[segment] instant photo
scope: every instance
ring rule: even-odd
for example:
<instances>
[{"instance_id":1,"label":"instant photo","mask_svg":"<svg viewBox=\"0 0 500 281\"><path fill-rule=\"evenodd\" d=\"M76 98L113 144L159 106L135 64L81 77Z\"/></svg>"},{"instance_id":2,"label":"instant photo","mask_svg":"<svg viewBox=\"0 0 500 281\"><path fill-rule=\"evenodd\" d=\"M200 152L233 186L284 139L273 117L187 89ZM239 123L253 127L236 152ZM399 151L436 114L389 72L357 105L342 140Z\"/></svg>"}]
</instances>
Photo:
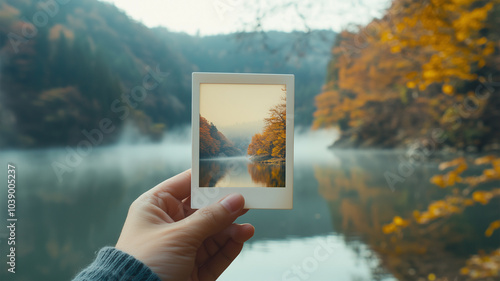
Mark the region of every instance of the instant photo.
<instances>
[{"instance_id":1,"label":"instant photo","mask_svg":"<svg viewBox=\"0 0 500 281\"><path fill-rule=\"evenodd\" d=\"M247 208L264 208L287 209L292 208L293 179L293 75L256 74L193 73L193 138L192 207L198 208L208 205L233 192L241 193L245 198Z\"/></svg>"}]
</instances>

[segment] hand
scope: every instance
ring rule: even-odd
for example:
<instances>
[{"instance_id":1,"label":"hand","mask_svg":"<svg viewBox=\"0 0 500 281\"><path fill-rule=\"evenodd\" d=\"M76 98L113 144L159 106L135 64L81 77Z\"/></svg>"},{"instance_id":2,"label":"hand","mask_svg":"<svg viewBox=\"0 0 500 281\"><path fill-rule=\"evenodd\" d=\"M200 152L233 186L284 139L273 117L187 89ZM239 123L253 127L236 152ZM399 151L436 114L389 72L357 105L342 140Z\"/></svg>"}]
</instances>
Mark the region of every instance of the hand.
<instances>
[{"instance_id":1,"label":"hand","mask_svg":"<svg viewBox=\"0 0 500 281\"><path fill-rule=\"evenodd\" d=\"M239 254L245 242L254 235L254 226L247 224L240 225L233 223L238 217L245 213L244 207L244 198L239 194L229 195L217 203L196 211L190 208L190 193L191 171L188 170L163 182L140 196L131 205L116 248L133 256L144 263L164 281L173 280L216 280Z\"/></svg>"}]
</instances>

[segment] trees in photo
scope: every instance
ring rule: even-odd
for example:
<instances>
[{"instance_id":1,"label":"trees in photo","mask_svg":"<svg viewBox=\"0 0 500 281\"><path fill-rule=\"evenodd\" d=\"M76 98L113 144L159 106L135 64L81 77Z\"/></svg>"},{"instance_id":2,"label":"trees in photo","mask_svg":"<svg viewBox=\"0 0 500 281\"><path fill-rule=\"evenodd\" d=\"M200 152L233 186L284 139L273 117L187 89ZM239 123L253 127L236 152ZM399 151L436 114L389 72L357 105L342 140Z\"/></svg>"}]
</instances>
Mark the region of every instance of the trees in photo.
<instances>
[{"instance_id":1,"label":"trees in photo","mask_svg":"<svg viewBox=\"0 0 500 281\"><path fill-rule=\"evenodd\" d=\"M270 109L269 113L269 117L265 119L265 126L263 132L254 135L250 144L247 150L247 154L253 156L261 156L275 158L285 158L286 152L286 101L284 97L284 102L277 105Z\"/></svg>"},{"instance_id":2,"label":"trees in photo","mask_svg":"<svg viewBox=\"0 0 500 281\"><path fill-rule=\"evenodd\" d=\"M210 122L205 118L200 115L200 158L209 158L223 156L237 156L243 154L241 150L234 146L234 144L221 133L214 124Z\"/></svg>"}]
</instances>

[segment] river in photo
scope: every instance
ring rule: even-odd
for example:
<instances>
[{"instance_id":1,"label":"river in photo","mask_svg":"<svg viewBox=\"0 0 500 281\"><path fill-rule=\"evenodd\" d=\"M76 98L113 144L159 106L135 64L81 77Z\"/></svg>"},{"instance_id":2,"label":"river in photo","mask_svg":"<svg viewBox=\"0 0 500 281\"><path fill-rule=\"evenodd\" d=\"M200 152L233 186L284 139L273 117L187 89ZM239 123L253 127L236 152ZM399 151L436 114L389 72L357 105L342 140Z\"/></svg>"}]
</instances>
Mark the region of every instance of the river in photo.
<instances>
[{"instance_id":1,"label":"river in photo","mask_svg":"<svg viewBox=\"0 0 500 281\"><path fill-rule=\"evenodd\" d=\"M238 157L225 157L209 159L200 159L200 187L285 187L285 177L286 167L285 163L266 163L254 161L248 156L242 156Z\"/></svg>"}]
</instances>

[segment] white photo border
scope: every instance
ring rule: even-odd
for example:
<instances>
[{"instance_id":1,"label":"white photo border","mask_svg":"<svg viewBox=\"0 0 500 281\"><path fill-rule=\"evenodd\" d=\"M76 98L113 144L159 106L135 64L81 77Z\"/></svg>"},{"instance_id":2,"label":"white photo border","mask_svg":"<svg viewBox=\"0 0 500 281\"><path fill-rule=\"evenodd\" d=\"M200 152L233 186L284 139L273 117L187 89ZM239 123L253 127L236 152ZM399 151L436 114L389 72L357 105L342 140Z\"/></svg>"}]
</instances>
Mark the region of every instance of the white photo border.
<instances>
[{"instance_id":1,"label":"white photo border","mask_svg":"<svg viewBox=\"0 0 500 281\"><path fill-rule=\"evenodd\" d=\"M239 193L243 195L245 199L245 209L293 209L293 168L294 136L294 75L290 74L268 74L224 73L194 72L192 75L192 164L191 187L191 208L198 209L209 205L218 201L225 196L232 193ZM200 161L199 157L200 99L200 83L213 84L244 84L267 85L286 85L286 157L285 180L285 187L268 188L264 187L199 187L199 165Z\"/></svg>"}]
</instances>

